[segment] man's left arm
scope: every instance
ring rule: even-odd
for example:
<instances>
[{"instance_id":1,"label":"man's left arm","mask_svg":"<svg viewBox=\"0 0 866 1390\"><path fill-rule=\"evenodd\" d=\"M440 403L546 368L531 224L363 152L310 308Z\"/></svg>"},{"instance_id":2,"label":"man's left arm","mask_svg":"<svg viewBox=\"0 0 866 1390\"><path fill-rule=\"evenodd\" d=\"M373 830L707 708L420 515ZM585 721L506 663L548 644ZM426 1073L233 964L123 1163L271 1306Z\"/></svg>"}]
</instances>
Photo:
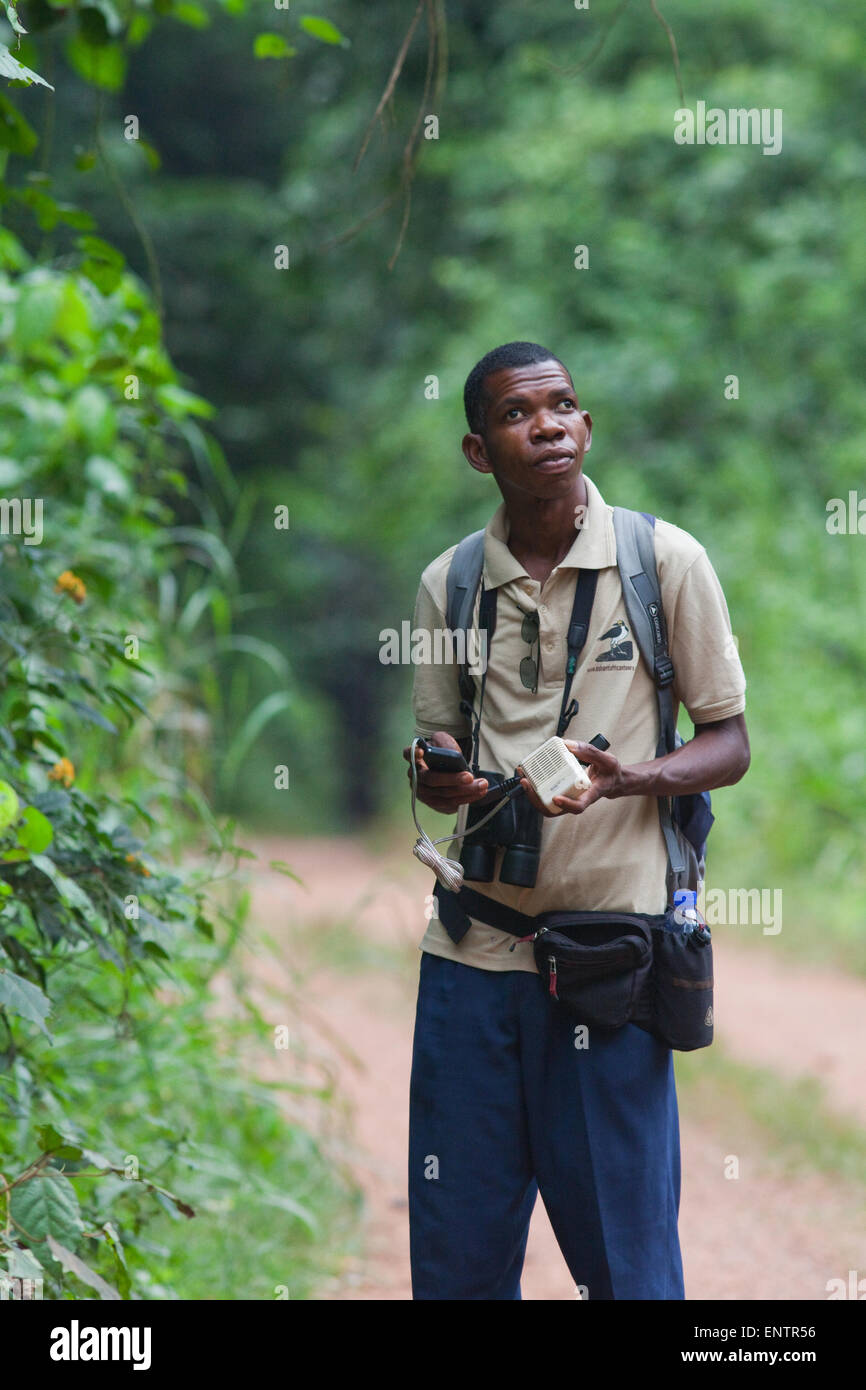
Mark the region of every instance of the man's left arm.
<instances>
[{"instance_id":1,"label":"man's left arm","mask_svg":"<svg viewBox=\"0 0 866 1390\"><path fill-rule=\"evenodd\" d=\"M580 761L587 764L592 786L578 798L555 798L563 810L579 813L601 798L615 799L627 795L658 796L682 795L734 784L742 778L750 765L750 749L744 714L746 684L722 588L703 547L682 578L669 614L670 649L676 675L674 690L677 700L686 708L694 724L694 738L666 755L642 763L622 765L612 752L603 752L586 743L564 740ZM532 803L542 805L523 782Z\"/></svg>"},{"instance_id":2,"label":"man's left arm","mask_svg":"<svg viewBox=\"0 0 866 1390\"><path fill-rule=\"evenodd\" d=\"M709 723L695 724L694 738L666 755L648 762L622 766L615 757L588 744L565 741L581 762L591 763L592 788L565 809L582 810L601 797L612 799L628 795L672 796L698 792L736 783L743 777L750 764L750 747L744 712ZM565 806L568 799L563 797L560 802Z\"/></svg>"}]
</instances>

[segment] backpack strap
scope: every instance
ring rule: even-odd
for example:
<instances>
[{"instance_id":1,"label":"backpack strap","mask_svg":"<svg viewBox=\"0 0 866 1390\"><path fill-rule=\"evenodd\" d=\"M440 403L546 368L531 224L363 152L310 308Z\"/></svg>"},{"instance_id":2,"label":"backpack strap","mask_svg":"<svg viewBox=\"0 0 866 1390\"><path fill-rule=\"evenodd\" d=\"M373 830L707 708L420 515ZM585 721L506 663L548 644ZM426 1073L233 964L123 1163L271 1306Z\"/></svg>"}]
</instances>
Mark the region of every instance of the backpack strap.
<instances>
[{"instance_id":1,"label":"backpack strap","mask_svg":"<svg viewBox=\"0 0 866 1390\"><path fill-rule=\"evenodd\" d=\"M668 647L668 637L655 558L654 535L655 518L649 514L614 506L613 513L617 559L626 611L641 654L653 678L656 689L659 717L659 735L655 757L663 756L677 747L677 734L673 710L672 686L675 674ZM686 869L685 855L672 823L669 797L658 797L660 823L666 844L671 871L675 875L682 875Z\"/></svg>"},{"instance_id":2,"label":"backpack strap","mask_svg":"<svg viewBox=\"0 0 866 1390\"><path fill-rule=\"evenodd\" d=\"M558 736L564 737L570 721L578 711L578 701L573 699L568 703L569 696L579 656L586 642L598 578L598 570L582 568L579 572L567 636L567 664L560 715L556 731Z\"/></svg>"},{"instance_id":3,"label":"backpack strap","mask_svg":"<svg viewBox=\"0 0 866 1390\"><path fill-rule=\"evenodd\" d=\"M456 633L471 629L476 595L482 574L485 529L481 528L462 539L457 546L449 567L446 584L446 626L456 642ZM467 666L465 662L458 664L458 679L461 698L461 711L466 714L471 724L475 690L473 681L467 670ZM469 710L464 709L464 704L468 704Z\"/></svg>"}]
</instances>

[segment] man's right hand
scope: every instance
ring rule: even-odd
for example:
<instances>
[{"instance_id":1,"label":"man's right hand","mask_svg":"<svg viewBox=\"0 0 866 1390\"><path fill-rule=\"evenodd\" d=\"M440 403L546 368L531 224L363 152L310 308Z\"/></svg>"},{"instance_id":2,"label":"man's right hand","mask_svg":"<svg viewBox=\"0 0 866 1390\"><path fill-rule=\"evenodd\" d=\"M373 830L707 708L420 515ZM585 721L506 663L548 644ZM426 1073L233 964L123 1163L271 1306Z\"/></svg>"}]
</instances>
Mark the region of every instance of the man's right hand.
<instances>
[{"instance_id":1,"label":"man's right hand","mask_svg":"<svg viewBox=\"0 0 866 1390\"><path fill-rule=\"evenodd\" d=\"M416 746L417 786L417 798L431 809L447 814L454 813L462 805L480 800L488 792L488 782L484 779L476 780L470 771L451 773L432 772L424 762L422 750ZM447 733L439 732L424 737L430 745L462 751L457 741ZM403 749L403 757L409 762L411 745ZM411 782L412 772L411 766L406 772Z\"/></svg>"}]
</instances>

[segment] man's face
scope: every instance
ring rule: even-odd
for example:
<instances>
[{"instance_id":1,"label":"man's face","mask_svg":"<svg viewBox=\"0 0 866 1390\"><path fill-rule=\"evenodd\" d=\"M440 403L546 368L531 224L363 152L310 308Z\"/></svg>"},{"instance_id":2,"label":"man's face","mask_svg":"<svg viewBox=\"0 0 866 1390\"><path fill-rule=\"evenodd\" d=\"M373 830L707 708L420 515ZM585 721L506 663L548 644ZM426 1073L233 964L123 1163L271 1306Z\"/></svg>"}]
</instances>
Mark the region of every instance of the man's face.
<instances>
[{"instance_id":1,"label":"man's face","mask_svg":"<svg viewBox=\"0 0 866 1390\"><path fill-rule=\"evenodd\" d=\"M462 442L465 457L476 470L494 474L505 498L521 493L543 500L569 496L581 472L583 457L590 444L592 422L588 412L580 410L574 388L565 369L553 360L517 368L503 368L486 376L485 393L487 399L485 435L467 433Z\"/></svg>"}]
</instances>

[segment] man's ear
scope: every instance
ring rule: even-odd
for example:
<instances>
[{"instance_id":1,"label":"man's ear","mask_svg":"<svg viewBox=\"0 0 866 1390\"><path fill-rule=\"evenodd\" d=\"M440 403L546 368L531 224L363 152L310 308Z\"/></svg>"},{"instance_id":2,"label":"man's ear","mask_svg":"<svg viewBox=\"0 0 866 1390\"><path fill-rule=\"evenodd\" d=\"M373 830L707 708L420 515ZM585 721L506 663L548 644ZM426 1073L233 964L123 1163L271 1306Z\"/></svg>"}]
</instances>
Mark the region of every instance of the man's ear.
<instances>
[{"instance_id":1,"label":"man's ear","mask_svg":"<svg viewBox=\"0 0 866 1390\"><path fill-rule=\"evenodd\" d=\"M482 473L489 474L493 473L493 468L487 457L485 442L481 434L469 433L462 438L462 449L467 460L473 468Z\"/></svg>"},{"instance_id":2,"label":"man's ear","mask_svg":"<svg viewBox=\"0 0 866 1390\"><path fill-rule=\"evenodd\" d=\"M584 453L588 452L591 446L592 426L592 418L588 411L582 411L581 414L587 429L587 436L584 449Z\"/></svg>"}]
</instances>

